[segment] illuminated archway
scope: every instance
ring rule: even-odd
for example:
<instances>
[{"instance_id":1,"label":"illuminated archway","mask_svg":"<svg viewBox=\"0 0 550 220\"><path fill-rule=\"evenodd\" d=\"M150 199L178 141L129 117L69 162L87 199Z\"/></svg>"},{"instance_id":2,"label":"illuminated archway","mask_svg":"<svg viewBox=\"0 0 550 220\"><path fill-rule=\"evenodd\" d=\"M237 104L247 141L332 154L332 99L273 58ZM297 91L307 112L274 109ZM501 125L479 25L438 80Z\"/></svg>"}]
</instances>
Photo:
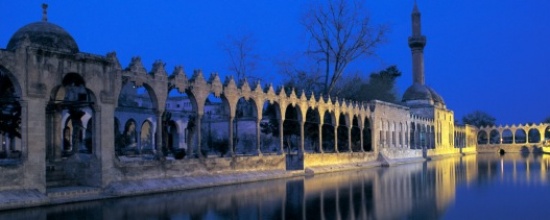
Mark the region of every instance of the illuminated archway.
<instances>
[{"instance_id":1,"label":"illuminated archway","mask_svg":"<svg viewBox=\"0 0 550 220\"><path fill-rule=\"evenodd\" d=\"M526 140L527 136L525 130L524 130L520 128L521 129L517 129L514 136L515 138L515 143L518 144L526 143Z\"/></svg>"},{"instance_id":2,"label":"illuminated archway","mask_svg":"<svg viewBox=\"0 0 550 220\"><path fill-rule=\"evenodd\" d=\"M503 129L502 136L502 143L505 144L512 144L514 141L514 139L512 131L509 129L505 129L504 131Z\"/></svg>"},{"instance_id":3,"label":"illuminated archway","mask_svg":"<svg viewBox=\"0 0 550 220\"><path fill-rule=\"evenodd\" d=\"M501 143L501 139L500 134L497 129L492 129L490 133L490 138L489 143L492 144L499 144Z\"/></svg>"},{"instance_id":4,"label":"illuminated archway","mask_svg":"<svg viewBox=\"0 0 550 220\"><path fill-rule=\"evenodd\" d=\"M365 118L364 120L363 137L363 147L364 151L368 152L372 151L372 143L371 132L372 134L371 128L371 124L369 118Z\"/></svg>"},{"instance_id":5,"label":"illuminated archway","mask_svg":"<svg viewBox=\"0 0 550 220\"><path fill-rule=\"evenodd\" d=\"M541 141L541 135L538 129L536 128L530 128L528 134L528 142L531 143L540 143Z\"/></svg>"}]
</instances>

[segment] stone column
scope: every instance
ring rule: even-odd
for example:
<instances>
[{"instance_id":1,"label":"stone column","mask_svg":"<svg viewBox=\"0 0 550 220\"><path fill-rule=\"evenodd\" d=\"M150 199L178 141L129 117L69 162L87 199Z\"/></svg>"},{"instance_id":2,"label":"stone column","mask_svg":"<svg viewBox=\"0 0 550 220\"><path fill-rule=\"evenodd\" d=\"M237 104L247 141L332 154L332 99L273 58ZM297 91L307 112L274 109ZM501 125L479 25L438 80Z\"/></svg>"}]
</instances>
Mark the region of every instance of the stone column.
<instances>
[{"instance_id":1,"label":"stone column","mask_svg":"<svg viewBox=\"0 0 550 220\"><path fill-rule=\"evenodd\" d=\"M322 130L323 124L321 123L319 123L318 128L319 136L318 134L319 144L319 151L320 153L324 153L323 146L323 144L322 139L323 141L322 134Z\"/></svg>"},{"instance_id":2,"label":"stone column","mask_svg":"<svg viewBox=\"0 0 550 220\"><path fill-rule=\"evenodd\" d=\"M70 117L71 117L73 131L72 132L72 151L73 155L78 153L79 150L82 142L82 124L81 117L73 117L72 113Z\"/></svg>"},{"instance_id":3,"label":"stone column","mask_svg":"<svg viewBox=\"0 0 550 220\"><path fill-rule=\"evenodd\" d=\"M539 140L539 144L540 144L544 143L544 139L547 137L543 134L545 133L544 130L546 130L546 127L545 127L541 129L540 128L536 130L539 130L539 135L540 133L539 138L540 136ZM500 133L501 137L502 140L502 133Z\"/></svg>"},{"instance_id":4,"label":"stone column","mask_svg":"<svg viewBox=\"0 0 550 220\"><path fill-rule=\"evenodd\" d=\"M284 154L284 148L283 131L283 127L284 119L282 118L280 119L279 120L279 135L280 145L279 154Z\"/></svg>"},{"instance_id":5,"label":"stone column","mask_svg":"<svg viewBox=\"0 0 550 220\"><path fill-rule=\"evenodd\" d=\"M95 106L93 112L92 110L93 115L91 119L89 120L92 120L92 136L91 138L92 142L92 146L91 153L95 155L99 158L101 158L102 154L102 150L98 147L101 146L102 135L101 130L102 132L102 126L108 127L112 127L107 130L113 131L111 133L114 139L114 133L114 127L111 123L107 123L103 124L101 122L102 118L102 114L100 106ZM108 154L114 153L115 148L112 148L110 153ZM114 122L114 117L113 119L113 124ZM111 142L114 143L114 140Z\"/></svg>"},{"instance_id":6,"label":"stone column","mask_svg":"<svg viewBox=\"0 0 550 220\"><path fill-rule=\"evenodd\" d=\"M338 144L338 138L337 133L338 135L337 128L338 130L338 125L334 125L334 151L337 153L339 153Z\"/></svg>"},{"instance_id":7,"label":"stone column","mask_svg":"<svg viewBox=\"0 0 550 220\"><path fill-rule=\"evenodd\" d=\"M257 153L258 155L262 155L261 148L261 126L260 128L261 119L259 116L256 121L256 141Z\"/></svg>"},{"instance_id":8,"label":"stone column","mask_svg":"<svg viewBox=\"0 0 550 220\"><path fill-rule=\"evenodd\" d=\"M163 130L162 115L161 111L159 111L156 113L157 119L157 123L155 135L155 147L153 148L153 152L160 158L164 158L163 147L165 147L161 145L163 145L162 134Z\"/></svg>"},{"instance_id":9,"label":"stone column","mask_svg":"<svg viewBox=\"0 0 550 220\"><path fill-rule=\"evenodd\" d=\"M51 148L52 152L51 156L53 156L52 160L54 161L61 158L63 149L63 145L62 138L64 135L63 129L64 129L61 125L61 112L58 112L54 109L51 116L52 118L52 134L53 138L52 143L53 141Z\"/></svg>"},{"instance_id":10,"label":"stone column","mask_svg":"<svg viewBox=\"0 0 550 220\"><path fill-rule=\"evenodd\" d=\"M417 130L416 128L414 134L415 135L414 142L415 149L423 149L420 146L420 131L418 127L417 126Z\"/></svg>"},{"instance_id":11,"label":"stone column","mask_svg":"<svg viewBox=\"0 0 550 220\"><path fill-rule=\"evenodd\" d=\"M304 154L303 153L305 152L305 148L304 145L305 145L304 141L305 137L304 139L305 134L304 136L304 131L305 121L301 120L300 123L300 153Z\"/></svg>"},{"instance_id":12,"label":"stone column","mask_svg":"<svg viewBox=\"0 0 550 220\"><path fill-rule=\"evenodd\" d=\"M228 139L229 145L228 143L229 148L229 152L232 157L235 156L235 152L234 141L234 133L233 135L234 129L233 130L234 123L234 118L233 116L229 116L228 123ZM208 146L211 147L213 146Z\"/></svg>"},{"instance_id":13,"label":"stone column","mask_svg":"<svg viewBox=\"0 0 550 220\"><path fill-rule=\"evenodd\" d=\"M27 114L28 114L27 102L23 101L20 101L21 109L21 141L19 150L20 150L22 154L26 151L27 153L28 151L28 147L23 147L25 146L29 146L27 145L28 139L27 141L28 135L26 132L27 132L28 124L28 118Z\"/></svg>"},{"instance_id":14,"label":"stone column","mask_svg":"<svg viewBox=\"0 0 550 220\"><path fill-rule=\"evenodd\" d=\"M364 147L364 139L363 137L364 127L360 127L360 146L361 152L365 152Z\"/></svg>"},{"instance_id":15,"label":"stone column","mask_svg":"<svg viewBox=\"0 0 550 220\"><path fill-rule=\"evenodd\" d=\"M202 134L201 130L202 126L202 120L203 114L199 113L200 114L197 114L196 126L197 132L196 131L197 137L197 154L201 157L203 156L201 150L201 144Z\"/></svg>"},{"instance_id":16,"label":"stone column","mask_svg":"<svg viewBox=\"0 0 550 220\"><path fill-rule=\"evenodd\" d=\"M353 152L352 145L351 135L352 127L351 124L348 128L348 149L350 153Z\"/></svg>"},{"instance_id":17,"label":"stone column","mask_svg":"<svg viewBox=\"0 0 550 220\"><path fill-rule=\"evenodd\" d=\"M195 136L195 132L191 129L187 128L189 127L189 120L187 121L186 130L186 136L185 134L186 140L185 138L187 146L186 155L187 158L192 158L193 154L193 151L195 140L194 141ZM192 129L197 129L195 124L195 128Z\"/></svg>"}]
</instances>

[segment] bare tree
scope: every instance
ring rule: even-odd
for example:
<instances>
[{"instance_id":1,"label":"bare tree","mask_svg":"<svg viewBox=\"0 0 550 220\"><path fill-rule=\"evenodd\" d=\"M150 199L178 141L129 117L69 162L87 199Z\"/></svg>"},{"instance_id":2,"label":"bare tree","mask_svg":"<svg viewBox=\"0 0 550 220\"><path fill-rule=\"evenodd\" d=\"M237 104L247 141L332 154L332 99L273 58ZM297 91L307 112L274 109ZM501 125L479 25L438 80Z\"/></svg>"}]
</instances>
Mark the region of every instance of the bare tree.
<instances>
[{"instance_id":1,"label":"bare tree","mask_svg":"<svg viewBox=\"0 0 550 220\"><path fill-rule=\"evenodd\" d=\"M256 69L259 58L258 55L254 53L255 42L252 34L244 34L236 37L234 36L228 36L227 41L222 43L222 49L226 52L229 57L230 63L229 67L229 71L233 72L235 75L237 83L252 76L250 76Z\"/></svg>"},{"instance_id":2,"label":"bare tree","mask_svg":"<svg viewBox=\"0 0 550 220\"><path fill-rule=\"evenodd\" d=\"M311 42L308 51L319 64L324 64L324 94L330 94L338 81L341 77L349 63L363 56L367 57L373 55L377 46L385 40L385 34L388 29L386 25L379 25L375 26L371 25L369 16L364 8L362 0L326 0L326 4L314 4L306 14L303 23L308 32L311 36Z\"/></svg>"}]
</instances>

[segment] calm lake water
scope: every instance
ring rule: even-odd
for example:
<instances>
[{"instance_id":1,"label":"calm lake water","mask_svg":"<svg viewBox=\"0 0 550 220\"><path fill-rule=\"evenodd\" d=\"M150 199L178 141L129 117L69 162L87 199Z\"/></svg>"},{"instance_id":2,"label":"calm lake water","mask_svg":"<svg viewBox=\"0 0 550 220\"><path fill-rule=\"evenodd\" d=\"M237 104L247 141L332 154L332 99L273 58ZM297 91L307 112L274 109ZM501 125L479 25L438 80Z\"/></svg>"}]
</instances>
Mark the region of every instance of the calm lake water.
<instances>
[{"instance_id":1,"label":"calm lake water","mask_svg":"<svg viewBox=\"0 0 550 220\"><path fill-rule=\"evenodd\" d=\"M550 217L550 191L549 176L550 155L535 155L507 154L503 156L495 154L480 154L386 168L378 168L305 177L269 181L135 197L131 197L0 212L0 219L469 219L541 219Z\"/></svg>"}]
</instances>

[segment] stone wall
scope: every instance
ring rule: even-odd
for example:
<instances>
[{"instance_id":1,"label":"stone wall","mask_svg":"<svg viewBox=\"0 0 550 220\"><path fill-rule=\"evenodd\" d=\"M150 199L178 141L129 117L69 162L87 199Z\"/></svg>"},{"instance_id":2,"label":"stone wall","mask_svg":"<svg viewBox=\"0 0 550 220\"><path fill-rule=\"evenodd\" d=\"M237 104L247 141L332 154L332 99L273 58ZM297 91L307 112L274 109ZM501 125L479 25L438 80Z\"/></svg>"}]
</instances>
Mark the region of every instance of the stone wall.
<instances>
[{"instance_id":1,"label":"stone wall","mask_svg":"<svg viewBox=\"0 0 550 220\"><path fill-rule=\"evenodd\" d=\"M359 166L366 163L373 162L377 162L377 155L372 152L355 152L353 153L340 153L308 154L303 154L303 160L304 168L319 167L326 167L346 165Z\"/></svg>"},{"instance_id":2,"label":"stone wall","mask_svg":"<svg viewBox=\"0 0 550 220\"><path fill-rule=\"evenodd\" d=\"M236 157L213 157L197 159L177 160L166 160L162 161L156 160L142 160L138 159L133 161L129 160L123 161L117 159L114 170L112 172L113 177L112 182L144 180L147 179L164 179L205 175L211 175L265 171L272 171L277 170L282 171L286 170L286 163L284 155L266 155L262 156Z\"/></svg>"}]
</instances>

